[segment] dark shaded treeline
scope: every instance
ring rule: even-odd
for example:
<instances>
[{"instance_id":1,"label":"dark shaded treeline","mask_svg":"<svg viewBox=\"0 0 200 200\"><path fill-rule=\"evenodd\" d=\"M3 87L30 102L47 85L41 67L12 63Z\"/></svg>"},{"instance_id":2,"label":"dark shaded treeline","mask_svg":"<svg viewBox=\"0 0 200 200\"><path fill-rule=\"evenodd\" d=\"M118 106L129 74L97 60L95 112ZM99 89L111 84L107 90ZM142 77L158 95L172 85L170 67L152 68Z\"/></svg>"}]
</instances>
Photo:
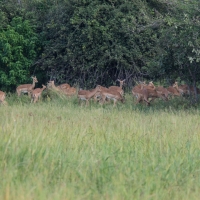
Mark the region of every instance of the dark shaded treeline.
<instances>
[{"instance_id":1,"label":"dark shaded treeline","mask_svg":"<svg viewBox=\"0 0 200 200\"><path fill-rule=\"evenodd\" d=\"M82 87L93 87L97 84L106 85L116 84L117 78L126 79L128 87L134 85L137 80L147 79L157 81L162 81L163 84L171 84L174 80L183 81L191 85L195 86L199 83L200 77L200 68L199 64L200 56L200 19L199 14L200 8L200 4L198 0L185 1L181 0L128 0L124 1L120 0L39 0L0 0L0 89L9 91L12 91L17 85L31 81L30 76L37 75L38 79L43 83L53 78L57 83L67 82L72 85L78 84Z\"/></svg>"}]
</instances>

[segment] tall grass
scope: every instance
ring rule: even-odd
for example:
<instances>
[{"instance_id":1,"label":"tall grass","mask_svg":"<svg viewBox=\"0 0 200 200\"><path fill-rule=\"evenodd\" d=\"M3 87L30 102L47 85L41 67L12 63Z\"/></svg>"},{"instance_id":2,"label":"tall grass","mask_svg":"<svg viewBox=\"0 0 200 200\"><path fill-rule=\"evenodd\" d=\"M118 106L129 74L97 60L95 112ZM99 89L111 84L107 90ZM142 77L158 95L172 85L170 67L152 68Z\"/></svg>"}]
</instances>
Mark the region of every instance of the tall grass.
<instances>
[{"instance_id":1,"label":"tall grass","mask_svg":"<svg viewBox=\"0 0 200 200\"><path fill-rule=\"evenodd\" d=\"M0 174L1 180L0 199L13 199L17 200L38 199L111 199L115 200L128 199L199 199L200 193L200 111L196 109L186 109L183 105L174 109L177 101L163 104L158 101L149 108L143 105L135 106L129 96L124 105L120 104L115 108L111 105L100 106L92 102L89 107L79 106L76 98L48 100L31 105L29 99L25 97L19 98L11 95L8 99L9 106L0 106Z\"/></svg>"}]
</instances>

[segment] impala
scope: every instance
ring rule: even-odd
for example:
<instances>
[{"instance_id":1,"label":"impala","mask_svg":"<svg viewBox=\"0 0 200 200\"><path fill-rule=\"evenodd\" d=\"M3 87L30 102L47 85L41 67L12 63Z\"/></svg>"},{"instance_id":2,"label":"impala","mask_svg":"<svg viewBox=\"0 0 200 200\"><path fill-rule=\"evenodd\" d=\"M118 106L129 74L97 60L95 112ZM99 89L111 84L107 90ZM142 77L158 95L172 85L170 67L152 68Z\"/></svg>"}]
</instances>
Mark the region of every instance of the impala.
<instances>
[{"instance_id":1,"label":"impala","mask_svg":"<svg viewBox=\"0 0 200 200\"><path fill-rule=\"evenodd\" d=\"M161 86L157 86L159 87L156 87L156 91L162 95L167 99L165 100L169 100L169 96L170 92L165 88Z\"/></svg>"},{"instance_id":2,"label":"impala","mask_svg":"<svg viewBox=\"0 0 200 200\"><path fill-rule=\"evenodd\" d=\"M57 87L63 90L63 89L67 89L72 87L67 83L64 83L58 86Z\"/></svg>"},{"instance_id":3,"label":"impala","mask_svg":"<svg viewBox=\"0 0 200 200\"><path fill-rule=\"evenodd\" d=\"M33 77L30 77L33 79L33 83L31 84L27 84L19 85L16 89L16 91L19 97L21 94L22 93L28 93L28 96L30 96L31 92L35 87L35 83L39 82L38 81L36 77L37 76Z\"/></svg>"},{"instance_id":4,"label":"impala","mask_svg":"<svg viewBox=\"0 0 200 200\"><path fill-rule=\"evenodd\" d=\"M81 100L85 100L86 101L86 105L89 105L89 101L96 93L101 91L101 87L98 85L95 89L91 91L87 90L80 90L78 91L78 95L77 96L79 100L79 105Z\"/></svg>"},{"instance_id":5,"label":"impala","mask_svg":"<svg viewBox=\"0 0 200 200\"><path fill-rule=\"evenodd\" d=\"M137 104L141 102L146 102L146 105L150 105L150 101L148 100L149 96L148 98L148 94L146 90L147 89L136 89L135 91L137 95L136 98L137 96L137 100L136 104Z\"/></svg>"},{"instance_id":6,"label":"impala","mask_svg":"<svg viewBox=\"0 0 200 200\"><path fill-rule=\"evenodd\" d=\"M66 83L65 83L58 86L55 86L55 84L54 79L53 81L49 81L47 85L48 88L52 88L54 90L64 92L63 90L66 90L72 87L68 84Z\"/></svg>"},{"instance_id":7,"label":"impala","mask_svg":"<svg viewBox=\"0 0 200 200\"><path fill-rule=\"evenodd\" d=\"M6 104L5 99L6 96L4 92L0 91L0 104L3 103L1 104Z\"/></svg>"},{"instance_id":8,"label":"impala","mask_svg":"<svg viewBox=\"0 0 200 200\"><path fill-rule=\"evenodd\" d=\"M189 88L189 86L185 84L186 85L178 85L178 82L175 82L174 85L176 85L179 91L182 95L190 95L190 94L194 95L195 94L195 90L194 87L190 86ZM196 87L197 94L200 94L200 89Z\"/></svg>"},{"instance_id":9,"label":"impala","mask_svg":"<svg viewBox=\"0 0 200 200\"><path fill-rule=\"evenodd\" d=\"M47 88L50 88L59 90L60 89L56 87L55 84L54 79L53 81L49 81L47 84Z\"/></svg>"},{"instance_id":10,"label":"impala","mask_svg":"<svg viewBox=\"0 0 200 200\"><path fill-rule=\"evenodd\" d=\"M133 96L134 96L138 99L139 98L143 98L143 95L142 88L147 85L146 84L145 82L141 82L141 83L137 85L134 87L133 86L132 92Z\"/></svg>"},{"instance_id":11,"label":"impala","mask_svg":"<svg viewBox=\"0 0 200 200\"><path fill-rule=\"evenodd\" d=\"M189 95L190 93L188 85L178 85L178 83L176 82L174 83L177 85L179 92L183 95Z\"/></svg>"},{"instance_id":12,"label":"impala","mask_svg":"<svg viewBox=\"0 0 200 200\"><path fill-rule=\"evenodd\" d=\"M174 86L169 86L167 89L172 96L181 96L181 92L179 91L177 83L176 82L172 85Z\"/></svg>"},{"instance_id":13,"label":"impala","mask_svg":"<svg viewBox=\"0 0 200 200\"><path fill-rule=\"evenodd\" d=\"M122 88L125 81L125 79L123 80L117 79L118 82L119 80L120 86L110 86L108 89L114 90L118 92L122 95L124 95L124 92Z\"/></svg>"},{"instance_id":14,"label":"impala","mask_svg":"<svg viewBox=\"0 0 200 200\"><path fill-rule=\"evenodd\" d=\"M144 90L145 89L147 90L148 98L152 98L151 101L152 101L156 98L161 98L163 100L168 100L164 94L163 96L163 92L162 88L158 88L158 89L156 88L152 81L150 81L148 86L144 86Z\"/></svg>"},{"instance_id":15,"label":"impala","mask_svg":"<svg viewBox=\"0 0 200 200\"><path fill-rule=\"evenodd\" d=\"M99 93L101 93L102 100L102 104L104 104L107 97L107 99L112 99L114 102L113 106L115 106L117 102L117 101L121 101L123 104L125 100L124 99L124 98L121 93L116 90L108 89L104 89L106 90L103 90Z\"/></svg>"},{"instance_id":16,"label":"impala","mask_svg":"<svg viewBox=\"0 0 200 200\"><path fill-rule=\"evenodd\" d=\"M41 96L42 93L45 88L46 90L46 86L44 85L42 85L42 88L37 88L33 90L31 95L32 99L31 97L31 104L32 102L36 103Z\"/></svg>"},{"instance_id":17,"label":"impala","mask_svg":"<svg viewBox=\"0 0 200 200\"><path fill-rule=\"evenodd\" d=\"M47 85L47 88L51 88L53 90L60 92L62 92L62 89L59 87L55 86L55 84L54 79L53 81L49 81Z\"/></svg>"},{"instance_id":18,"label":"impala","mask_svg":"<svg viewBox=\"0 0 200 200\"><path fill-rule=\"evenodd\" d=\"M135 103L141 103L139 102L144 101L148 104L146 105L150 105L149 97L150 99L151 97L151 101L155 99L156 98L162 98L163 100L167 100L166 99L163 95L156 91L156 89L153 83L151 82L150 81L150 85L146 86L147 85L142 84L138 86L134 87L132 91L133 95L138 95L136 96L137 98L137 102Z\"/></svg>"},{"instance_id":19,"label":"impala","mask_svg":"<svg viewBox=\"0 0 200 200\"><path fill-rule=\"evenodd\" d=\"M149 82L148 86L155 90L156 90L160 97L162 95L165 99L166 100L170 100L168 99L169 91L167 89L161 86L155 87L155 86L152 81L150 82Z\"/></svg>"},{"instance_id":20,"label":"impala","mask_svg":"<svg viewBox=\"0 0 200 200\"><path fill-rule=\"evenodd\" d=\"M93 97L94 101L96 102L101 99L101 92L100 91L96 93ZM104 91L108 89L108 88L101 86L100 87L101 91ZM89 91L91 91L91 92L95 89L93 89Z\"/></svg>"},{"instance_id":21,"label":"impala","mask_svg":"<svg viewBox=\"0 0 200 200\"><path fill-rule=\"evenodd\" d=\"M72 96L76 94L77 92L76 88L72 87L69 88L63 89L62 88L63 93L68 96Z\"/></svg>"},{"instance_id":22,"label":"impala","mask_svg":"<svg viewBox=\"0 0 200 200\"><path fill-rule=\"evenodd\" d=\"M149 87L154 90L156 89L155 84L154 86L153 81L150 81L148 85L148 87Z\"/></svg>"}]
</instances>

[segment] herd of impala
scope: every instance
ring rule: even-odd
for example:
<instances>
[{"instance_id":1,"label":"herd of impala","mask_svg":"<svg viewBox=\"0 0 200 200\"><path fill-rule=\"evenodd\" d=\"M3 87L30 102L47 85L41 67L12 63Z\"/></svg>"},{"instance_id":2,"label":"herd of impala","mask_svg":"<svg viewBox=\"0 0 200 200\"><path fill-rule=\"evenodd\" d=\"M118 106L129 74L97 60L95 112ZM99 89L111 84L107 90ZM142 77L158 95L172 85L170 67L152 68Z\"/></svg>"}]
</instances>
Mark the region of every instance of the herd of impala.
<instances>
[{"instance_id":1,"label":"herd of impala","mask_svg":"<svg viewBox=\"0 0 200 200\"><path fill-rule=\"evenodd\" d=\"M68 96L73 96L77 94L79 101L79 105L81 100L85 100L87 106L89 103L89 99L93 99L102 103L103 104L111 99L113 100L115 106L118 100L124 103L125 100L124 95L123 85L126 80L118 80L121 86L111 86L108 88L98 85L95 89L87 90L80 90L77 92L76 88L72 87L66 83L56 86L55 87L54 81L49 81L47 85L48 86L42 85L42 88L35 88L35 85L38 81L36 77L32 77L33 80L32 84L26 84L20 85L15 89L19 97L23 93L28 93L28 95L31 99L31 103L32 102L36 103L39 99L44 89L48 88L52 90L60 92ZM144 102L148 105L150 105L150 102L157 98L160 98L166 101L169 100L169 96L180 96L194 94L194 88L187 85L178 85L178 82L176 82L171 86L167 88L160 86L156 87L152 81L147 84L143 82L133 87L132 92L133 97L136 97L137 101L136 103L140 103ZM4 92L0 91L0 103L5 104L6 102L5 100L6 96ZM197 93L200 94L200 89L197 88Z\"/></svg>"}]
</instances>

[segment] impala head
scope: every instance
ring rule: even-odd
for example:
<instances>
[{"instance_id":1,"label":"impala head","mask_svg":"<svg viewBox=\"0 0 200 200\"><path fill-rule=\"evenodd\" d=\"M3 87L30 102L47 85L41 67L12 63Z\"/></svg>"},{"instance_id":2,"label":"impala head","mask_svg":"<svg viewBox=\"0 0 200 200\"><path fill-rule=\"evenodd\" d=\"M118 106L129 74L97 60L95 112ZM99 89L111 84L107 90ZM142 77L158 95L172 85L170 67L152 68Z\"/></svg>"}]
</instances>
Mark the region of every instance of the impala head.
<instances>
[{"instance_id":1,"label":"impala head","mask_svg":"<svg viewBox=\"0 0 200 200\"><path fill-rule=\"evenodd\" d=\"M51 87L55 86L54 81L53 79L53 81L49 81L47 84L48 89L49 88L53 88Z\"/></svg>"},{"instance_id":2,"label":"impala head","mask_svg":"<svg viewBox=\"0 0 200 200\"><path fill-rule=\"evenodd\" d=\"M155 84L154 86L153 81L150 81L148 85L149 86L153 88L154 90L155 88Z\"/></svg>"},{"instance_id":3,"label":"impala head","mask_svg":"<svg viewBox=\"0 0 200 200\"><path fill-rule=\"evenodd\" d=\"M46 86L42 84L42 88L45 89L46 89Z\"/></svg>"},{"instance_id":4,"label":"impala head","mask_svg":"<svg viewBox=\"0 0 200 200\"><path fill-rule=\"evenodd\" d=\"M97 85L96 88L99 93L101 90L101 86L99 85Z\"/></svg>"},{"instance_id":5,"label":"impala head","mask_svg":"<svg viewBox=\"0 0 200 200\"><path fill-rule=\"evenodd\" d=\"M176 80L174 84L178 85L178 82Z\"/></svg>"},{"instance_id":6,"label":"impala head","mask_svg":"<svg viewBox=\"0 0 200 200\"><path fill-rule=\"evenodd\" d=\"M121 87L122 87L125 81L125 79L123 80L117 79L118 82L119 80L120 86Z\"/></svg>"},{"instance_id":7,"label":"impala head","mask_svg":"<svg viewBox=\"0 0 200 200\"><path fill-rule=\"evenodd\" d=\"M52 84L50 80L47 84L47 88L49 88L53 85Z\"/></svg>"},{"instance_id":8,"label":"impala head","mask_svg":"<svg viewBox=\"0 0 200 200\"><path fill-rule=\"evenodd\" d=\"M173 85L174 88L178 89L178 82L175 82Z\"/></svg>"},{"instance_id":9,"label":"impala head","mask_svg":"<svg viewBox=\"0 0 200 200\"><path fill-rule=\"evenodd\" d=\"M36 77L35 75L35 77L31 77L33 80L33 82L37 83L38 81Z\"/></svg>"},{"instance_id":10,"label":"impala head","mask_svg":"<svg viewBox=\"0 0 200 200\"><path fill-rule=\"evenodd\" d=\"M146 86L146 84L147 86L146 81L139 81L139 84L143 86Z\"/></svg>"},{"instance_id":11,"label":"impala head","mask_svg":"<svg viewBox=\"0 0 200 200\"><path fill-rule=\"evenodd\" d=\"M173 86L177 91L177 92L181 94L182 92L181 93L178 86L178 82L175 82L173 85Z\"/></svg>"},{"instance_id":12,"label":"impala head","mask_svg":"<svg viewBox=\"0 0 200 200\"><path fill-rule=\"evenodd\" d=\"M147 85L145 81L144 82L140 82L141 88L141 89L145 88L143 87Z\"/></svg>"}]
</instances>

